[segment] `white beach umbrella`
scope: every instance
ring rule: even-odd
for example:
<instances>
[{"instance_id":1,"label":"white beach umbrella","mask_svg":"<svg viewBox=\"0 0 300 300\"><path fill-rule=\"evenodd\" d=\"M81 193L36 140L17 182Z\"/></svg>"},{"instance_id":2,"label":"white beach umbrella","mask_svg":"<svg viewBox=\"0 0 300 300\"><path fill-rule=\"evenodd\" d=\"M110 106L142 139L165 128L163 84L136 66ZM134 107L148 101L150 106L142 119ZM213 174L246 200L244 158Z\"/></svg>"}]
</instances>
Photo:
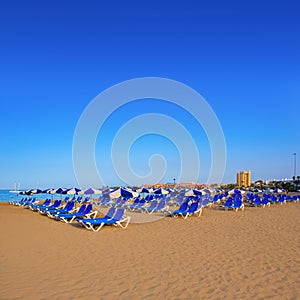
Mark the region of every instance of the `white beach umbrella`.
<instances>
[{"instance_id":1,"label":"white beach umbrella","mask_svg":"<svg viewBox=\"0 0 300 300\"><path fill-rule=\"evenodd\" d=\"M194 192L192 188L191 190L188 190L184 195L189 197L190 196L194 196Z\"/></svg>"},{"instance_id":2,"label":"white beach umbrella","mask_svg":"<svg viewBox=\"0 0 300 300\"><path fill-rule=\"evenodd\" d=\"M66 194L70 195L74 195L79 193L81 190L77 188L72 188L68 190L67 189Z\"/></svg>"},{"instance_id":3,"label":"white beach umbrella","mask_svg":"<svg viewBox=\"0 0 300 300\"><path fill-rule=\"evenodd\" d=\"M212 194L214 191L213 190L208 188L205 188L200 190L203 194Z\"/></svg>"},{"instance_id":4,"label":"white beach umbrella","mask_svg":"<svg viewBox=\"0 0 300 300\"><path fill-rule=\"evenodd\" d=\"M110 197L112 198L127 197L134 198L139 196L139 193L135 192L130 189L126 188L127 189L123 188L120 188L116 190L111 193L110 192Z\"/></svg>"}]
</instances>

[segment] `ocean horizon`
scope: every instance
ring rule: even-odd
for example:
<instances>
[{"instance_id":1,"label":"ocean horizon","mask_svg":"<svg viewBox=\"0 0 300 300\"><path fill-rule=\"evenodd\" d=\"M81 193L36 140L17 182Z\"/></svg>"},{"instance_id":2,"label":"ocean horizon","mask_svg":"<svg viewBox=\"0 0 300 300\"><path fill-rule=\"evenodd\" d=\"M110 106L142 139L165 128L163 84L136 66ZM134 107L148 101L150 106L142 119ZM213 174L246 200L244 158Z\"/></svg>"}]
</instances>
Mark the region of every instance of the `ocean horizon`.
<instances>
[{"instance_id":1,"label":"ocean horizon","mask_svg":"<svg viewBox=\"0 0 300 300\"><path fill-rule=\"evenodd\" d=\"M64 199L66 196L73 197L73 195L67 195L53 194L55 195L49 194L35 194L30 196L26 195L22 195L19 193L13 193L8 189L1 189L0 192L0 202L18 201L22 199L23 198L36 198L40 200L44 200L48 198L51 199ZM21 193L24 190L20 190Z\"/></svg>"}]
</instances>

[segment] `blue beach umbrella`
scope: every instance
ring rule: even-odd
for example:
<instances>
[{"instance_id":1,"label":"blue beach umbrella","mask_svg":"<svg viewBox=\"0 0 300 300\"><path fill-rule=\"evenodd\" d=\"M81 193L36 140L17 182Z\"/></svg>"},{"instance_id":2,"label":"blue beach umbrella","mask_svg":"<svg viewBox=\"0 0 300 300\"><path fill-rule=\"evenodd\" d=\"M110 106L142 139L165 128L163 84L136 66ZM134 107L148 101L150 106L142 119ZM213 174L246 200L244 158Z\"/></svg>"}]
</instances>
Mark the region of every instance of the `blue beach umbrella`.
<instances>
[{"instance_id":1,"label":"blue beach umbrella","mask_svg":"<svg viewBox=\"0 0 300 300\"><path fill-rule=\"evenodd\" d=\"M57 189L56 189L54 193L58 194L62 194L64 190L65 189L59 188Z\"/></svg>"},{"instance_id":2,"label":"blue beach umbrella","mask_svg":"<svg viewBox=\"0 0 300 300\"><path fill-rule=\"evenodd\" d=\"M27 190L20 193L22 195L31 195L31 190Z\"/></svg>"},{"instance_id":3,"label":"blue beach umbrella","mask_svg":"<svg viewBox=\"0 0 300 300\"><path fill-rule=\"evenodd\" d=\"M161 188L159 188L155 190L154 193L155 194L168 194L169 192Z\"/></svg>"},{"instance_id":4,"label":"blue beach umbrella","mask_svg":"<svg viewBox=\"0 0 300 300\"><path fill-rule=\"evenodd\" d=\"M142 189L140 193L150 193L149 189L143 188Z\"/></svg>"},{"instance_id":5,"label":"blue beach umbrella","mask_svg":"<svg viewBox=\"0 0 300 300\"><path fill-rule=\"evenodd\" d=\"M153 193L153 190L152 189L148 189L143 187L143 188L138 189L135 191L141 194L148 194Z\"/></svg>"},{"instance_id":6,"label":"blue beach umbrella","mask_svg":"<svg viewBox=\"0 0 300 300\"><path fill-rule=\"evenodd\" d=\"M204 191L196 190L198 189L193 189L193 190L194 195L201 196L202 196L203 192ZM205 193L206 192L204 192L204 193Z\"/></svg>"},{"instance_id":7,"label":"blue beach umbrella","mask_svg":"<svg viewBox=\"0 0 300 300\"><path fill-rule=\"evenodd\" d=\"M101 190L96 189L92 188L88 188L88 189L84 191L84 194L88 195L97 194L101 194L102 193Z\"/></svg>"},{"instance_id":8,"label":"blue beach umbrella","mask_svg":"<svg viewBox=\"0 0 300 300\"><path fill-rule=\"evenodd\" d=\"M60 199L61 197L61 196L65 189L59 188L54 190L53 189L53 194L60 194Z\"/></svg>"},{"instance_id":9,"label":"blue beach umbrella","mask_svg":"<svg viewBox=\"0 0 300 300\"><path fill-rule=\"evenodd\" d=\"M44 192L40 189L36 189L32 191L32 194L40 194Z\"/></svg>"}]
</instances>

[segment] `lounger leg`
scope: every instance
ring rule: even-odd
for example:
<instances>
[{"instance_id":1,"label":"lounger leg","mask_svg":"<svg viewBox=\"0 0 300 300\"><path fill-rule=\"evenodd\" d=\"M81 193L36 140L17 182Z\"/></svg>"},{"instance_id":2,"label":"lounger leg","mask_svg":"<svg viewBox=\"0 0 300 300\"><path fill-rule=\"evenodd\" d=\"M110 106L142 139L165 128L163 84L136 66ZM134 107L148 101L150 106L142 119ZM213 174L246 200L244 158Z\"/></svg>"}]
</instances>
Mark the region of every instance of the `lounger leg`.
<instances>
[{"instance_id":1,"label":"lounger leg","mask_svg":"<svg viewBox=\"0 0 300 300\"><path fill-rule=\"evenodd\" d=\"M92 228L91 224L87 223L84 223L80 221L78 222L85 227L87 229L91 230Z\"/></svg>"},{"instance_id":2,"label":"lounger leg","mask_svg":"<svg viewBox=\"0 0 300 300\"><path fill-rule=\"evenodd\" d=\"M95 229L92 227L91 227L94 232L98 232L105 224L106 223L101 223L97 229Z\"/></svg>"},{"instance_id":3,"label":"lounger leg","mask_svg":"<svg viewBox=\"0 0 300 300\"><path fill-rule=\"evenodd\" d=\"M71 221L66 221L66 223L72 223L75 219L77 217L73 216L70 220Z\"/></svg>"},{"instance_id":4,"label":"lounger leg","mask_svg":"<svg viewBox=\"0 0 300 300\"><path fill-rule=\"evenodd\" d=\"M189 213L187 213L184 215L182 214L183 219L187 219L187 218L189 215Z\"/></svg>"},{"instance_id":5,"label":"lounger leg","mask_svg":"<svg viewBox=\"0 0 300 300\"><path fill-rule=\"evenodd\" d=\"M131 219L131 217L127 217L127 221L125 227L123 228L127 228L129 223Z\"/></svg>"},{"instance_id":6,"label":"lounger leg","mask_svg":"<svg viewBox=\"0 0 300 300\"><path fill-rule=\"evenodd\" d=\"M129 223L131 218L129 217L128 217L116 223L121 227L125 229L126 227L127 229L127 227ZM121 224L123 223L126 222L126 224L125 225Z\"/></svg>"},{"instance_id":7,"label":"lounger leg","mask_svg":"<svg viewBox=\"0 0 300 300\"><path fill-rule=\"evenodd\" d=\"M199 211L198 217L200 217L202 214L202 207Z\"/></svg>"}]
</instances>

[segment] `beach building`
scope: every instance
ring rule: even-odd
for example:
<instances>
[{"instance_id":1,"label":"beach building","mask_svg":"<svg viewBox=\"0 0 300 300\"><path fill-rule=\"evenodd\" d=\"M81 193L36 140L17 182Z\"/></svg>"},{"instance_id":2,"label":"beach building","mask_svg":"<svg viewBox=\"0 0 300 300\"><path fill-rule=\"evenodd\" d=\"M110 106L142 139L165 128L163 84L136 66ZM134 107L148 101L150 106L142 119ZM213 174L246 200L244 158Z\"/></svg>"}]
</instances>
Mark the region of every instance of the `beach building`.
<instances>
[{"instance_id":1,"label":"beach building","mask_svg":"<svg viewBox=\"0 0 300 300\"><path fill-rule=\"evenodd\" d=\"M241 171L237 173L237 183L238 187L249 187L251 184L251 172L249 171Z\"/></svg>"},{"instance_id":2,"label":"beach building","mask_svg":"<svg viewBox=\"0 0 300 300\"><path fill-rule=\"evenodd\" d=\"M177 184L178 187L191 188L195 188L196 183L194 182L181 182Z\"/></svg>"}]
</instances>

